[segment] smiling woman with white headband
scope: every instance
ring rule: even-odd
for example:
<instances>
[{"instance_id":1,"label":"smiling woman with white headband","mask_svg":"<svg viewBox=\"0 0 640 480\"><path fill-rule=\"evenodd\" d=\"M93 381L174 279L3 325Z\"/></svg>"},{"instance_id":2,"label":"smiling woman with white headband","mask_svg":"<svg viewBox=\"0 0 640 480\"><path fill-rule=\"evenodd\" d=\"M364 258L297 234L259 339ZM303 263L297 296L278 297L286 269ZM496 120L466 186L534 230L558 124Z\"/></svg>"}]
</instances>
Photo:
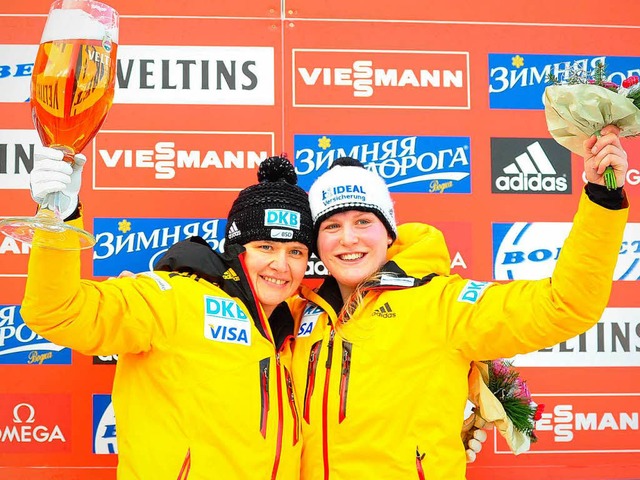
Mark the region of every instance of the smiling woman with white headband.
<instances>
[{"instance_id":1,"label":"smiling woman with white headband","mask_svg":"<svg viewBox=\"0 0 640 480\"><path fill-rule=\"evenodd\" d=\"M604 186L603 173L608 164L614 168L619 186L624 184L628 164L615 127L603 128L601 137L585 141L585 172L587 181L573 225L551 278L535 281L516 281L504 284L469 281L449 273L450 258L441 232L425 224L396 225L391 197L382 179L352 159L340 159L311 186L309 197L316 235L316 251L331 275L315 292L303 287L304 300L292 306L300 324L296 338L292 368L298 403L303 408L302 423L304 442L301 476L302 480L340 480L399 479L465 480L465 455L460 433L467 394L467 377L471 361L507 357L547 347L586 331L599 320L609 298L614 270L628 214L628 202L621 188L609 192Z\"/></svg>"}]
</instances>

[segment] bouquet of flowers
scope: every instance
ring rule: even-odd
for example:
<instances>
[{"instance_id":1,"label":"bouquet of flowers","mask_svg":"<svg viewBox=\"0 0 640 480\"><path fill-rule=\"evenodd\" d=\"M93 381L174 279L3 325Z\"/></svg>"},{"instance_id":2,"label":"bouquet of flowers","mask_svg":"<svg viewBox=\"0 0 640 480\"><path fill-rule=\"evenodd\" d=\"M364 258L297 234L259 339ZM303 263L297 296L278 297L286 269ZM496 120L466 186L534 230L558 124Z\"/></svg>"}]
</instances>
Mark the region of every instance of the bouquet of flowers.
<instances>
[{"instance_id":1,"label":"bouquet of flowers","mask_svg":"<svg viewBox=\"0 0 640 480\"><path fill-rule=\"evenodd\" d=\"M538 405L533 402L526 383L509 361L502 359L483 362L473 362L469 377L469 399L475 406L472 417L468 422L473 426L481 428L487 423L492 423L506 440L512 452L517 455L529 450L530 444L537 441L535 433L535 422L541 418L544 408L543 404Z\"/></svg>"},{"instance_id":2,"label":"bouquet of flowers","mask_svg":"<svg viewBox=\"0 0 640 480\"><path fill-rule=\"evenodd\" d=\"M547 124L550 133L556 141L571 151L580 155L583 153L582 142L595 134L596 136L605 125L613 124L619 128L621 137L640 135L640 78L632 76L624 80L621 86L606 80L604 65L599 62L591 73L578 68L569 69L562 81L550 74L548 80L553 84L545 88L542 100L544 105ZM605 172L605 183L610 190L616 188L615 176L610 166Z\"/></svg>"}]
</instances>

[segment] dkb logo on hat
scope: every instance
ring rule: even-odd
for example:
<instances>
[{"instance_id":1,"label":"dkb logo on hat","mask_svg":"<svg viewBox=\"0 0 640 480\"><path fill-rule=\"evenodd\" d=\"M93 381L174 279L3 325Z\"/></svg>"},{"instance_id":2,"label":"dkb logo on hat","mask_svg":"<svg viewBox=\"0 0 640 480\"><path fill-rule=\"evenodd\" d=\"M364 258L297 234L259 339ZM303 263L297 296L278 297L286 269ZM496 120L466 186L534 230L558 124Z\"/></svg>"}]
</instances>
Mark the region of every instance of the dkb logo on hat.
<instances>
[{"instance_id":1,"label":"dkb logo on hat","mask_svg":"<svg viewBox=\"0 0 640 480\"><path fill-rule=\"evenodd\" d=\"M272 226L285 227L300 230L300 216L299 212L282 209L267 209L265 212L265 226Z\"/></svg>"}]
</instances>

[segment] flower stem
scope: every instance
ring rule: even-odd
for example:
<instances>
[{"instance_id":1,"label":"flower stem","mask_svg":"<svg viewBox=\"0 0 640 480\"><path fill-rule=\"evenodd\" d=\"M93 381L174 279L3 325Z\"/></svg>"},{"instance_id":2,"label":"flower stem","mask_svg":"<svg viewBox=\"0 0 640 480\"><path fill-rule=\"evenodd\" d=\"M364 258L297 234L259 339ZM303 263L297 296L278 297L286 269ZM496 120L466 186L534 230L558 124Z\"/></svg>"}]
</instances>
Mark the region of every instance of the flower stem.
<instances>
[{"instance_id":1,"label":"flower stem","mask_svg":"<svg viewBox=\"0 0 640 480\"><path fill-rule=\"evenodd\" d=\"M605 183L605 185L609 191L617 189L617 183L614 171L612 167L607 166L603 175ZM596 137L601 137L600 129L595 132Z\"/></svg>"}]
</instances>

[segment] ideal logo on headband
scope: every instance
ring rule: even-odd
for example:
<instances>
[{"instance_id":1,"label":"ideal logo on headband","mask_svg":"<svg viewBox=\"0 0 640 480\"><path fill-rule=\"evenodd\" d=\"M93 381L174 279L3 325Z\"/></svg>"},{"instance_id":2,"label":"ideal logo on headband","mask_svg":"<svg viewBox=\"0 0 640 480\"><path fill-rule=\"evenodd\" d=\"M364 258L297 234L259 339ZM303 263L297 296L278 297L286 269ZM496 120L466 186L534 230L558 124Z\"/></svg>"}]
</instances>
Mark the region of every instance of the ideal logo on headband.
<instances>
[{"instance_id":1,"label":"ideal logo on headband","mask_svg":"<svg viewBox=\"0 0 640 480\"><path fill-rule=\"evenodd\" d=\"M264 225L268 227L284 227L297 230L300 230L300 213L295 211L284 209L265 209L265 218Z\"/></svg>"},{"instance_id":2,"label":"ideal logo on headband","mask_svg":"<svg viewBox=\"0 0 640 480\"><path fill-rule=\"evenodd\" d=\"M362 185L341 185L329 188L322 191L322 201L325 207L334 203L344 201L348 201L352 202L357 201L362 202L366 202L366 196L367 194Z\"/></svg>"}]
</instances>

